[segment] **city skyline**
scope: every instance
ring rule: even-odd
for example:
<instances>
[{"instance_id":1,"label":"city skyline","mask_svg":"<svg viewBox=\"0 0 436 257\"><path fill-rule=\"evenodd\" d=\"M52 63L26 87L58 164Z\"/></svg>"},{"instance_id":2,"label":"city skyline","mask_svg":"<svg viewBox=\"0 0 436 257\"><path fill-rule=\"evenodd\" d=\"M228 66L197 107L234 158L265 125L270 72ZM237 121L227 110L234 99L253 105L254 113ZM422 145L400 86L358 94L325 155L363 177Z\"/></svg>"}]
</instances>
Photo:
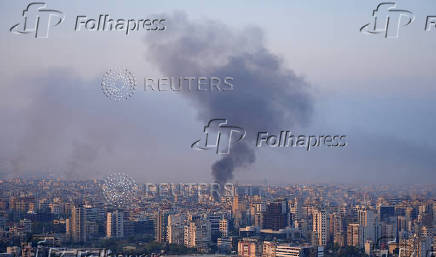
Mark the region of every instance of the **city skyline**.
<instances>
[{"instance_id":1,"label":"city skyline","mask_svg":"<svg viewBox=\"0 0 436 257\"><path fill-rule=\"evenodd\" d=\"M429 257L434 255L434 229L436 222L435 186L365 186L341 185L226 185L225 190L218 190L214 183L156 184L137 184L138 188L133 194L128 186L132 184L124 175L118 173L110 176L111 180L65 181L57 179L26 180L18 178L0 181L0 253L6 257L49 256L60 256L65 253L80 256L80 252L86 252L92 256L117 256L121 255L152 256L203 254L213 254L223 256L256 257L279 257L283 256L302 257L365 257L406 256Z\"/></svg>"},{"instance_id":2,"label":"city skyline","mask_svg":"<svg viewBox=\"0 0 436 257\"><path fill-rule=\"evenodd\" d=\"M75 0L2 0L0 8L0 257L409 257L436 257L436 141L433 135L436 130L436 77L435 72L436 0L315 0L311 1L297 0L161 0L157 1Z\"/></svg>"}]
</instances>

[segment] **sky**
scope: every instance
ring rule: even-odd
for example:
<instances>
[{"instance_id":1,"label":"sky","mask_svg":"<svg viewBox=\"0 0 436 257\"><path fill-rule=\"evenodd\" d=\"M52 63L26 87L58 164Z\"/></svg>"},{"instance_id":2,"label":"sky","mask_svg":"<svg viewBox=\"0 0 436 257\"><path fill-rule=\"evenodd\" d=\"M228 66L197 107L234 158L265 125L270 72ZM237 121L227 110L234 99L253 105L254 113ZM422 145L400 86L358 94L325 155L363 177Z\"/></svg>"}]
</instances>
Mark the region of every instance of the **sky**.
<instances>
[{"instance_id":1,"label":"sky","mask_svg":"<svg viewBox=\"0 0 436 257\"><path fill-rule=\"evenodd\" d=\"M409 25L401 28L399 38L387 39L380 35L367 35L359 31L362 26L373 21L372 12L382 1L335 0L329 1L206 1L196 0L174 1L65 1L46 1L48 7L64 12L65 22L50 29L49 37L45 39L11 33L8 29L22 21L22 12L31 1L0 1L0 74L2 78L0 98L0 178L20 176L50 176L71 179L101 178L113 172L123 172L142 182L214 182L212 166L226 159L212 151L194 151L190 145L202 137L203 128L211 118L228 118L231 125L242 126L252 134L265 128L276 134L283 130L290 130L300 134L346 135L348 145L343 148L320 148L309 151L293 148L254 148L251 135L246 138L248 159L237 158L236 150L229 158L234 168L230 181L244 183L324 183L427 184L436 182L435 98L436 28L425 32L426 16L436 16L436 3L431 0L397 0L397 8L412 11L416 19ZM216 74L235 76L234 91L207 94L164 92L144 92L141 87L143 78L174 75L193 76L208 76ZM97 16L105 13L115 18L165 17L168 29L159 32L139 31L126 35L121 32L73 31L76 15ZM135 75L139 89L132 98L122 102L111 101L102 92L100 85L106 70L119 67L126 68Z\"/></svg>"}]
</instances>

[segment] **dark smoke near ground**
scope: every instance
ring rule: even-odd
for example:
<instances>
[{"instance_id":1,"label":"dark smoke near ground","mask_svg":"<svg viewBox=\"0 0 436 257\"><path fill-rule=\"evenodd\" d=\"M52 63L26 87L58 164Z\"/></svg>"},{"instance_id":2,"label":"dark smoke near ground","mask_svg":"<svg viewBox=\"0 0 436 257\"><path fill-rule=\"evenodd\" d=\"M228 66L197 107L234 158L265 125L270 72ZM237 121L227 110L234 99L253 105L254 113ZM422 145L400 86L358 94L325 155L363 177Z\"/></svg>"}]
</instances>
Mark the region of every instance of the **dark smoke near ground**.
<instances>
[{"instance_id":1,"label":"dark smoke near ground","mask_svg":"<svg viewBox=\"0 0 436 257\"><path fill-rule=\"evenodd\" d=\"M291 129L306 123L310 118L312 111L312 101L308 91L308 86L303 79L295 75L293 71L285 67L279 57L270 52L265 46L262 31L258 28L247 28L243 30L234 30L222 24L212 21L191 21L182 13L177 13L168 18L168 31L147 37L145 41L147 48L147 59L157 66L164 76L172 77L195 76L233 77L234 90L219 93L206 91L182 91L182 95L190 100L198 111L198 118L205 124L212 119L227 119L230 125L238 126L246 129L247 135L244 141L232 146L230 154L215 162L212 166L212 173L217 183L223 184L232 179L235 169L251 165L255 160L254 143L257 131L268 131L275 134L282 129Z\"/></svg>"},{"instance_id":2,"label":"dark smoke near ground","mask_svg":"<svg viewBox=\"0 0 436 257\"><path fill-rule=\"evenodd\" d=\"M255 161L255 154L253 149L248 146L246 142L242 142L233 146L229 155L224 157L220 160L216 162L212 165L212 174L215 178L215 182L220 183L222 189L224 184L232 179L233 179L233 170L238 167L242 167L252 163Z\"/></svg>"}]
</instances>

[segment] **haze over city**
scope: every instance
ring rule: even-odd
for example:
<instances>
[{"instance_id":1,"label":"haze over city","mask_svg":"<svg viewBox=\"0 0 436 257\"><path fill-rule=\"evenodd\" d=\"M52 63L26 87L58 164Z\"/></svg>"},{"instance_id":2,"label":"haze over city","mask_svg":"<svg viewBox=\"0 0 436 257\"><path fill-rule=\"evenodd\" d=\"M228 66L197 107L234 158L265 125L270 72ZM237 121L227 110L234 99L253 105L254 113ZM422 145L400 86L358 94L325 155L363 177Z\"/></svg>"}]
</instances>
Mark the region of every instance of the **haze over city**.
<instances>
[{"instance_id":1,"label":"haze over city","mask_svg":"<svg viewBox=\"0 0 436 257\"><path fill-rule=\"evenodd\" d=\"M0 257L164 257L169 256L202 257L436 257L436 142L433 135L436 130L435 75L436 6L433 0L411 1L352 0L310 1L263 0L85 1L50 0L42 2L2 0L0 7Z\"/></svg>"},{"instance_id":2,"label":"haze over city","mask_svg":"<svg viewBox=\"0 0 436 257\"><path fill-rule=\"evenodd\" d=\"M79 2L48 3L66 14L63 26L52 28L48 39L16 36L3 28L0 41L2 86L0 117L0 171L3 178L19 176L51 176L72 179L100 178L115 171L122 171L143 182L194 181L214 182L210 166L220 158L213 153L192 151L190 145L201 136L203 128L210 119L227 118L231 124L258 131L269 128L273 134L286 129L301 134L346 134L348 145L343 149L317 149L307 152L302 149L251 149L256 161L235 168L235 180L260 183L265 180L276 183L298 182L385 183L428 183L435 180L435 142L431 136L435 128L434 87L433 61L435 56L432 50L435 34L420 27L433 8L432 1L404 2L404 6L414 11L416 22L412 26L402 29L399 39L388 40L359 33L359 28L370 20L376 1L362 3L337 1L305 3L254 1L247 8L241 3L220 2L200 3L195 1L148 3L145 11L138 0L128 4ZM143 92L141 83L144 77L205 75L235 75L233 92L223 94L207 94L212 98L190 93L158 92ZM74 31L75 15L87 15L88 19L98 17L102 12L118 18L161 17L166 18L166 30L157 32L137 31L126 36L122 32ZM120 103L111 102L101 94L100 84L105 71L117 67L125 67L138 78L138 91L131 100ZM1 2L1 23L6 27L20 21L20 13L25 6L24 2ZM249 11L252 15L242 15L239 10ZM254 124L251 116L260 118Z\"/></svg>"}]
</instances>

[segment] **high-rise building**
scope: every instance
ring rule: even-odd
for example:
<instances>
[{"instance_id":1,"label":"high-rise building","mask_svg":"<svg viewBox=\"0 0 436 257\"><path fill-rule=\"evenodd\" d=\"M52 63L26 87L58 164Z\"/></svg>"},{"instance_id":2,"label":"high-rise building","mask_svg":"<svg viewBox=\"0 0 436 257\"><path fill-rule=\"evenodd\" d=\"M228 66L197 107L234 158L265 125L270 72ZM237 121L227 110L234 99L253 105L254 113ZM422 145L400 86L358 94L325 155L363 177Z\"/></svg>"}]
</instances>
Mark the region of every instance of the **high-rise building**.
<instances>
[{"instance_id":1,"label":"high-rise building","mask_svg":"<svg viewBox=\"0 0 436 257\"><path fill-rule=\"evenodd\" d=\"M238 242L238 256L243 257L258 257L262 256L262 250L263 246L262 243L255 239L243 239Z\"/></svg>"},{"instance_id":2,"label":"high-rise building","mask_svg":"<svg viewBox=\"0 0 436 257\"><path fill-rule=\"evenodd\" d=\"M107 213L106 228L106 237L109 238L120 238L124 237L124 229L125 225L124 218L124 212L121 210L114 210L116 211L109 212Z\"/></svg>"},{"instance_id":3,"label":"high-rise building","mask_svg":"<svg viewBox=\"0 0 436 257\"><path fill-rule=\"evenodd\" d=\"M184 228L184 244L186 247L193 248L196 246L196 228L195 223L191 221Z\"/></svg>"},{"instance_id":4,"label":"high-rise building","mask_svg":"<svg viewBox=\"0 0 436 257\"><path fill-rule=\"evenodd\" d=\"M178 214L173 214L168 216L167 235L167 241L172 244L177 244L181 245L184 244L184 225L186 221L186 217L184 215Z\"/></svg>"},{"instance_id":5,"label":"high-rise building","mask_svg":"<svg viewBox=\"0 0 436 257\"><path fill-rule=\"evenodd\" d=\"M72 238L71 239L72 235L71 220L72 219L68 218L65 220L66 236L67 240L71 240Z\"/></svg>"},{"instance_id":6,"label":"high-rise building","mask_svg":"<svg viewBox=\"0 0 436 257\"><path fill-rule=\"evenodd\" d=\"M99 235L100 230L103 230L103 228L99 229L98 223L99 221L98 217L99 209L91 206L84 206L84 210L86 213L86 229L87 239L94 239L98 237Z\"/></svg>"},{"instance_id":7,"label":"high-rise building","mask_svg":"<svg viewBox=\"0 0 436 257\"><path fill-rule=\"evenodd\" d=\"M167 241L166 237L167 237L168 214L168 213L164 211L160 211L156 214L155 219L155 239L156 241L161 243Z\"/></svg>"},{"instance_id":8,"label":"high-rise building","mask_svg":"<svg viewBox=\"0 0 436 257\"><path fill-rule=\"evenodd\" d=\"M359 210L358 213L359 223L361 232L360 239L361 237L360 244L360 248L363 248L366 241L369 241L376 242L378 236L377 235L377 231L378 225L377 216L375 212L371 210Z\"/></svg>"},{"instance_id":9,"label":"high-rise building","mask_svg":"<svg viewBox=\"0 0 436 257\"><path fill-rule=\"evenodd\" d=\"M218 238L217 241L217 247L219 252L222 253L226 254L230 254L232 249L232 245L233 243L232 238Z\"/></svg>"},{"instance_id":10,"label":"high-rise building","mask_svg":"<svg viewBox=\"0 0 436 257\"><path fill-rule=\"evenodd\" d=\"M273 241L263 241L262 256L263 257L276 257L276 250L278 243Z\"/></svg>"},{"instance_id":11,"label":"high-rise building","mask_svg":"<svg viewBox=\"0 0 436 257\"><path fill-rule=\"evenodd\" d=\"M219 223L219 227L220 237L224 238L228 237L229 227L229 223L227 219L225 218L221 218L223 219L220 219Z\"/></svg>"},{"instance_id":12,"label":"high-rise building","mask_svg":"<svg viewBox=\"0 0 436 257\"><path fill-rule=\"evenodd\" d=\"M369 256L373 256L373 242L371 241L366 241L364 244L364 248L365 254L367 254Z\"/></svg>"},{"instance_id":13,"label":"high-rise building","mask_svg":"<svg viewBox=\"0 0 436 257\"><path fill-rule=\"evenodd\" d=\"M235 228L239 228L242 225L246 225L245 222L247 207L246 199L242 198L237 195L236 194L233 198L232 207L232 215L234 222L234 226Z\"/></svg>"},{"instance_id":14,"label":"high-rise building","mask_svg":"<svg viewBox=\"0 0 436 257\"><path fill-rule=\"evenodd\" d=\"M73 205L71 211L71 239L75 242L86 242L88 238L86 228L87 227L86 220L86 210L83 206L79 205Z\"/></svg>"},{"instance_id":15,"label":"high-rise building","mask_svg":"<svg viewBox=\"0 0 436 257\"><path fill-rule=\"evenodd\" d=\"M333 213L330 217L330 221L331 227L330 225L331 230L329 231L333 239L333 243L341 247L345 246L344 231L344 224L342 215L338 213Z\"/></svg>"},{"instance_id":16,"label":"high-rise building","mask_svg":"<svg viewBox=\"0 0 436 257\"><path fill-rule=\"evenodd\" d=\"M291 200L289 201L290 207L290 213L292 214L292 218L295 220L298 220L302 218L302 203L300 199L298 198L293 199L295 200Z\"/></svg>"},{"instance_id":17,"label":"high-rise building","mask_svg":"<svg viewBox=\"0 0 436 257\"><path fill-rule=\"evenodd\" d=\"M382 241L396 240L398 238L398 234L397 217L390 217L380 224L380 238L382 238Z\"/></svg>"},{"instance_id":18,"label":"high-rise building","mask_svg":"<svg viewBox=\"0 0 436 257\"><path fill-rule=\"evenodd\" d=\"M33 251L32 244L30 243L22 243L21 250L21 257L33 257L34 253Z\"/></svg>"},{"instance_id":19,"label":"high-rise building","mask_svg":"<svg viewBox=\"0 0 436 257\"><path fill-rule=\"evenodd\" d=\"M312 236L312 241L314 245L321 246L326 246L328 241L329 230L329 224L328 215L326 211L324 210L314 210L312 213L313 217Z\"/></svg>"},{"instance_id":20,"label":"high-rise building","mask_svg":"<svg viewBox=\"0 0 436 257\"><path fill-rule=\"evenodd\" d=\"M17 246L10 246L6 248L7 252L6 250L7 253L12 255L13 257L17 257L21 256L21 248Z\"/></svg>"},{"instance_id":21,"label":"high-rise building","mask_svg":"<svg viewBox=\"0 0 436 257\"><path fill-rule=\"evenodd\" d=\"M211 238L211 226L210 221L206 219L202 219L198 218L199 219L192 220L185 226L184 231L184 243L186 247L195 248L201 252L207 252L208 248Z\"/></svg>"},{"instance_id":22,"label":"high-rise building","mask_svg":"<svg viewBox=\"0 0 436 257\"><path fill-rule=\"evenodd\" d=\"M394 217L395 215L395 207L391 206L378 206L378 213L380 221L387 221L390 217Z\"/></svg>"},{"instance_id":23,"label":"high-rise building","mask_svg":"<svg viewBox=\"0 0 436 257\"><path fill-rule=\"evenodd\" d=\"M32 232L32 221L28 219L24 219L20 220L20 226L22 227L23 231L23 232L30 233Z\"/></svg>"},{"instance_id":24,"label":"high-rise building","mask_svg":"<svg viewBox=\"0 0 436 257\"><path fill-rule=\"evenodd\" d=\"M212 241L216 242L217 238L221 236L220 231L220 221L222 217L221 215L209 214L207 217L211 225L211 231Z\"/></svg>"},{"instance_id":25,"label":"high-rise building","mask_svg":"<svg viewBox=\"0 0 436 257\"><path fill-rule=\"evenodd\" d=\"M349 246L360 247L360 225L356 223L355 224L351 223L353 224L348 224L347 231L347 245Z\"/></svg>"},{"instance_id":26,"label":"high-rise building","mask_svg":"<svg viewBox=\"0 0 436 257\"><path fill-rule=\"evenodd\" d=\"M435 203L434 201L432 210L433 218L433 227L436 227L436 202ZM436 242L435 243L436 245Z\"/></svg>"},{"instance_id":27,"label":"high-rise building","mask_svg":"<svg viewBox=\"0 0 436 257\"><path fill-rule=\"evenodd\" d=\"M291 246L288 244L278 244L276 248L275 257L305 257L309 256L309 249L307 248L297 247Z\"/></svg>"},{"instance_id":28,"label":"high-rise building","mask_svg":"<svg viewBox=\"0 0 436 257\"><path fill-rule=\"evenodd\" d=\"M252 226L254 226L253 225L257 227L262 228L263 216L264 211L265 213L265 204L259 200L256 200L250 203L250 220L249 225Z\"/></svg>"},{"instance_id":29,"label":"high-rise building","mask_svg":"<svg viewBox=\"0 0 436 257\"><path fill-rule=\"evenodd\" d=\"M263 219L263 228L266 229L278 230L286 227L289 226L289 213L288 200L286 199L277 199L267 204L265 214L264 212Z\"/></svg>"}]
</instances>

